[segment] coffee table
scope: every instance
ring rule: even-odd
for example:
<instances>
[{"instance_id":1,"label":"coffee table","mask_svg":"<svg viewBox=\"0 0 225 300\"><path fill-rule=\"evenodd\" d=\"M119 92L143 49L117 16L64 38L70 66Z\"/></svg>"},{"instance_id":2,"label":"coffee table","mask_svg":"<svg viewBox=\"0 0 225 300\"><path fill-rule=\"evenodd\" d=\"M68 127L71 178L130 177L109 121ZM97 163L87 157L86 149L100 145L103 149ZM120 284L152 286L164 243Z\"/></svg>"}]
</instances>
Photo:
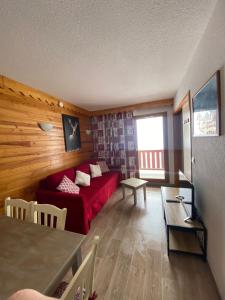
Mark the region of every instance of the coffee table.
<instances>
[{"instance_id":1,"label":"coffee table","mask_svg":"<svg viewBox=\"0 0 225 300\"><path fill-rule=\"evenodd\" d=\"M144 195L144 199L146 202L146 185L148 181L142 180L143 179L133 178L128 178L130 179L123 180L120 182L122 186L123 190L123 199L125 199L125 189L126 187L132 190L134 195L134 203L136 206L137 200L137 191L139 188L143 188Z\"/></svg>"}]
</instances>

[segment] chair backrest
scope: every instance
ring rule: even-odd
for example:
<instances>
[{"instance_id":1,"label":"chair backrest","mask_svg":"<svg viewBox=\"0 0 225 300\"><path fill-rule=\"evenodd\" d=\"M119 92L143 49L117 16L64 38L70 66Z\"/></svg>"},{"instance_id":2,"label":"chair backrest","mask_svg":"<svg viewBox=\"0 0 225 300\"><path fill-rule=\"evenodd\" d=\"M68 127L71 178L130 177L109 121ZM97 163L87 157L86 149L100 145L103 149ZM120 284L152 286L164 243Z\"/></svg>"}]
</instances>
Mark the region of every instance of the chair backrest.
<instances>
[{"instance_id":1,"label":"chair backrest","mask_svg":"<svg viewBox=\"0 0 225 300\"><path fill-rule=\"evenodd\" d=\"M66 220L67 210L66 208L61 209L55 206L48 204L37 204L37 202L35 202L32 207L32 210L33 222L40 225L44 225L49 227L58 229L63 230L65 229L65 224Z\"/></svg>"},{"instance_id":2,"label":"chair backrest","mask_svg":"<svg viewBox=\"0 0 225 300\"><path fill-rule=\"evenodd\" d=\"M22 199L13 199L9 197L8 196L5 200L5 215L9 217L15 218L21 220L30 222L32 221L31 210L33 203L33 201L28 202Z\"/></svg>"},{"instance_id":3,"label":"chair backrest","mask_svg":"<svg viewBox=\"0 0 225 300\"><path fill-rule=\"evenodd\" d=\"M95 236L94 241L92 247L90 251L85 258L77 271L71 280L60 299L63 300L87 300L89 297L93 292L94 267L96 254L99 240L99 236Z\"/></svg>"}]
</instances>

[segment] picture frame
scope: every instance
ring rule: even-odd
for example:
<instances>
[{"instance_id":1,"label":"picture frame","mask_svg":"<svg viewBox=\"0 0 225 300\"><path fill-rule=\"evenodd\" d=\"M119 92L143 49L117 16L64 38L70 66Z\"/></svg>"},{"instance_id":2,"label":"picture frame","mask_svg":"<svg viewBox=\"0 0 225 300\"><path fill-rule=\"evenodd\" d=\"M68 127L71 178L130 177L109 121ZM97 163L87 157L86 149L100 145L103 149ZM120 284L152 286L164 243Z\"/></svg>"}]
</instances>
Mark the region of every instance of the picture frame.
<instances>
[{"instance_id":1,"label":"picture frame","mask_svg":"<svg viewBox=\"0 0 225 300\"><path fill-rule=\"evenodd\" d=\"M192 133L193 137L201 137L218 136L221 134L220 117L220 105L221 101L220 84L220 71L215 72L210 78L200 89L194 96L192 99L192 121L193 119Z\"/></svg>"},{"instance_id":2,"label":"picture frame","mask_svg":"<svg viewBox=\"0 0 225 300\"><path fill-rule=\"evenodd\" d=\"M68 152L79 150L80 150L81 146L80 133L80 129L79 118L76 117L63 114L62 113L62 118L64 134L65 147L65 151Z\"/></svg>"}]
</instances>

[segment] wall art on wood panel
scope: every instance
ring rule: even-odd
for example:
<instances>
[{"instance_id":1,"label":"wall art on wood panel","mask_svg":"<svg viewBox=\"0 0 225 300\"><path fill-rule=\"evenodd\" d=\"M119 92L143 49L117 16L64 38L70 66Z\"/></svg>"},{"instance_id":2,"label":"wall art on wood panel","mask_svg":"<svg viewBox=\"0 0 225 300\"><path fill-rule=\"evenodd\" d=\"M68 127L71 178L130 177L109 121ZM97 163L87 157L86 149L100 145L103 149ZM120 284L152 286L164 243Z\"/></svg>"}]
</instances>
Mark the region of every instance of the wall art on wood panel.
<instances>
[{"instance_id":1,"label":"wall art on wood panel","mask_svg":"<svg viewBox=\"0 0 225 300\"><path fill-rule=\"evenodd\" d=\"M64 132L65 146L66 153L67 152L78 150L81 148L80 133L79 119L75 117L63 114L62 116Z\"/></svg>"},{"instance_id":2,"label":"wall art on wood panel","mask_svg":"<svg viewBox=\"0 0 225 300\"><path fill-rule=\"evenodd\" d=\"M220 74L218 70L207 82L197 93L193 98L193 136L197 137L206 136L216 136L220 135Z\"/></svg>"}]
</instances>

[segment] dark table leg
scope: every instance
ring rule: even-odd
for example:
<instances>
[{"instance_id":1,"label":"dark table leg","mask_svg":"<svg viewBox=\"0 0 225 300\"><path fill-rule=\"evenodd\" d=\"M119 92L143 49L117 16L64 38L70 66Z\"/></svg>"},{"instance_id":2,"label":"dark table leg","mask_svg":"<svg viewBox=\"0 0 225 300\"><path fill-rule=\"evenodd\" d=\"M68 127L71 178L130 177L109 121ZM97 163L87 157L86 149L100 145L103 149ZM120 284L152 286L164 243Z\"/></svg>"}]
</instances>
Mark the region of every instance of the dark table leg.
<instances>
[{"instance_id":1,"label":"dark table leg","mask_svg":"<svg viewBox=\"0 0 225 300\"><path fill-rule=\"evenodd\" d=\"M146 201L146 197L147 199L146 194L146 183L143 187L144 193L144 201Z\"/></svg>"},{"instance_id":2,"label":"dark table leg","mask_svg":"<svg viewBox=\"0 0 225 300\"><path fill-rule=\"evenodd\" d=\"M125 187L126 186L122 185L123 198L124 200L126 196L125 195Z\"/></svg>"},{"instance_id":3,"label":"dark table leg","mask_svg":"<svg viewBox=\"0 0 225 300\"><path fill-rule=\"evenodd\" d=\"M138 204L137 203L137 190L135 189L133 189L134 197L134 205Z\"/></svg>"},{"instance_id":4,"label":"dark table leg","mask_svg":"<svg viewBox=\"0 0 225 300\"><path fill-rule=\"evenodd\" d=\"M169 226L167 226L167 253L168 257L170 253L170 249L169 236Z\"/></svg>"}]
</instances>

